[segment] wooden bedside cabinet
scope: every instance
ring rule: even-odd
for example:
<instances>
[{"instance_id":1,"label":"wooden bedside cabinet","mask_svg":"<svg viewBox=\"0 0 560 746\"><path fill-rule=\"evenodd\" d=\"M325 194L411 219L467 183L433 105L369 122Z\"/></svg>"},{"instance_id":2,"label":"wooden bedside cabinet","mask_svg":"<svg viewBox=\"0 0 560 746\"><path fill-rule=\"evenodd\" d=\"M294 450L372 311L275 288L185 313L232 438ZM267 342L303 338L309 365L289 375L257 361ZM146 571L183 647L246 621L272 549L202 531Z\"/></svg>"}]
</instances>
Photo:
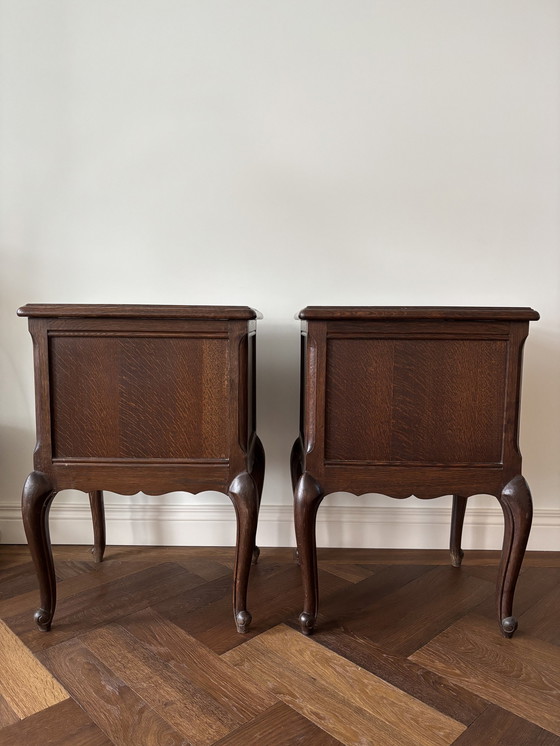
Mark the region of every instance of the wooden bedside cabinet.
<instances>
[{"instance_id":1,"label":"wooden bedside cabinet","mask_svg":"<svg viewBox=\"0 0 560 746\"><path fill-rule=\"evenodd\" d=\"M142 491L153 496L172 491L198 492L211 489L229 494L238 520L233 601L234 616L238 631L246 632L252 619L245 602L252 555L258 557L255 538L264 474L264 451L256 432L255 389L255 334L257 313L248 307L107 305L28 305L18 309L18 315L27 316L34 346L37 436L33 470L24 486L22 504L24 526L39 580L41 605L34 618L41 629L49 630L56 605L56 585L48 523L49 507L58 490L75 489L89 493L93 516L96 560L101 561L105 544L102 489L129 495Z\"/></svg>"},{"instance_id":2,"label":"wooden bedside cabinet","mask_svg":"<svg viewBox=\"0 0 560 746\"><path fill-rule=\"evenodd\" d=\"M308 307L299 314L302 324L301 403L300 435L292 451L292 479L294 490L296 536L304 586L304 609L300 617L302 632L310 634L316 622L318 599L315 524L317 511L324 496L332 492L381 493L395 498L453 496L451 539L452 564L459 566L462 558L461 535L467 497L480 493L496 496L504 512L505 533L497 587L498 618L503 635L510 637L518 625L512 614L514 592L530 530L532 515L531 493L521 471L518 432L523 345L528 333L529 321L540 318L531 308L377 307Z\"/></svg>"}]
</instances>

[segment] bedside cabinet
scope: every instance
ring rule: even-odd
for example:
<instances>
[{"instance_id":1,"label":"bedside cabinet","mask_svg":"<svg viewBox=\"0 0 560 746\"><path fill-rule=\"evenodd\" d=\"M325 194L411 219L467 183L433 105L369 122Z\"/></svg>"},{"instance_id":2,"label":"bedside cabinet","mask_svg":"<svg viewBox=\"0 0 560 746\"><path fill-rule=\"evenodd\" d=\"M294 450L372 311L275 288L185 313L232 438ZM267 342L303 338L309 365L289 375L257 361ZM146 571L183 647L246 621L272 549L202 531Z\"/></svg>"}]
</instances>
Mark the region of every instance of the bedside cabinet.
<instances>
[{"instance_id":1,"label":"bedside cabinet","mask_svg":"<svg viewBox=\"0 0 560 746\"><path fill-rule=\"evenodd\" d=\"M530 308L385 307L309 307L301 311L301 431L292 451L292 479L294 490L296 536L304 586L304 610L300 617L302 632L310 634L316 622L318 599L315 524L317 511L324 496L332 492L381 493L395 498L418 497L424 499L453 494L451 553L454 566L461 565L461 535L467 497L480 493L496 496L504 512L505 533L497 587L498 620L503 634L509 638L518 626L512 612L514 592L530 530L532 513L530 489L522 475L518 435L523 345L531 322L540 316Z\"/></svg>"},{"instance_id":2,"label":"bedside cabinet","mask_svg":"<svg viewBox=\"0 0 560 746\"><path fill-rule=\"evenodd\" d=\"M252 556L256 557L255 536L264 476L264 451L256 432L255 387L255 334L257 313L249 307L110 305L26 305L18 310L18 315L28 317L34 348L37 438L33 469L24 486L22 504L24 526L39 580L41 605L34 618L41 629L49 630L56 605L56 585L48 524L49 508L58 490L75 489L89 493L93 516L96 560L101 561L105 544L102 489L128 495L141 491L155 496L166 492L215 490L230 495L238 519L233 601L234 618L239 632L246 632L252 619L245 599Z\"/></svg>"}]
</instances>

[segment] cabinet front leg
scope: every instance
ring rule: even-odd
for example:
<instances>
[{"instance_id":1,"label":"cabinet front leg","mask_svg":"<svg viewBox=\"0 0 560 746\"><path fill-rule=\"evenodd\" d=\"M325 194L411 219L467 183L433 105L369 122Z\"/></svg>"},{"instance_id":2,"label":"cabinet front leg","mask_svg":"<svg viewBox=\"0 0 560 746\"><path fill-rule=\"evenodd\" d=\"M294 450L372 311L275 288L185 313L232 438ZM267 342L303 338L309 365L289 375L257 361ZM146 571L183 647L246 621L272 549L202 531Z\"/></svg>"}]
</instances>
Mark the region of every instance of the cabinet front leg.
<instances>
[{"instance_id":1,"label":"cabinet front leg","mask_svg":"<svg viewBox=\"0 0 560 746\"><path fill-rule=\"evenodd\" d=\"M518 475L511 480L504 488L499 498L504 515L505 527L502 555L498 574L497 593L498 616L502 634L506 637L511 637L517 628L517 619L512 615L514 593L529 536L532 520L532 499L528 484L522 476Z\"/></svg>"},{"instance_id":2,"label":"cabinet front leg","mask_svg":"<svg viewBox=\"0 0 560 746\"><path fill-rule=\"evenodd\" d=\"M46 474L34 470L28 477L23 488L22 501L22 515L24 527L28 543L38 578L40 595L40 607L35 614L35 620L41 631L49 631L56 606L56 582L49 530L49 514L51 503L57 493Z\"/></svg>"},{"instance_id":3,"label":"cabinet front leg","mask_svg":"<svg viewBox=\"0 0 560 746\"><path fill-rule=\"evenodd\" d=\"M92 550L95 562L98 563L102 561L106 545L106 534L103 491L90 491L89 496L93 525L94 543Z\"/></svg>"},{"instance_id":4,"label":"cabinet front leg","mask_svg":"<svg viewBox=\"0 0 560 746\"><path fill-rule=\"evenodd\" d=\"M450 550L452 567L460 567L463 559L464 553L461 547L462 534L465 512L467 504L467 498L460 495L453 495L450 538Z\"/></svg>"},{"instance_id":5,"label":"cabinet front leg","mask_svg":"<svg viewBox=\"0 0 560 746\"><path fill-rule=\"evenodd\" d=\"M304 608L299 618L302 633L307 635L311 634L315 626L318 612L318 578L316 548L316 518L317 512L324 495L322 488L310 474L304 472L297 482L294 494L294 516L298 558L301 569L304 592Z\"/></svg>"},{"instance_id":6,"label":"cabinet front leg","mask_svg":"<svg viewBox=\"0 0 560 746\"><path fill-rule=\"evenodd\" d=\"M252 616L247 609L247 590L252 558L254 554L259 504L259 498L256 484L252 476L245 472L237 476L232 482L228 490L228 494L234 505L237 521L236 557L234 571L233 608L235 622L238 633L247 633L252 620Z\"/></svg>"}]
</instances>

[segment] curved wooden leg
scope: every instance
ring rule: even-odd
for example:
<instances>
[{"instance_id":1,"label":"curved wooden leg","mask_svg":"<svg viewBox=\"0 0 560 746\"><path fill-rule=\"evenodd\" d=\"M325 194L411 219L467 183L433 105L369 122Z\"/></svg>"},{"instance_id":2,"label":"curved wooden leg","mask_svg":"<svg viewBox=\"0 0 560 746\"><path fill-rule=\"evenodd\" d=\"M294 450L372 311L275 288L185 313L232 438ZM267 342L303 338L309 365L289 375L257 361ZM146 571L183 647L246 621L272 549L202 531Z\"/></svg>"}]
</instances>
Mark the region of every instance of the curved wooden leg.
<instances>
[{"instance_id":1,"label":"curved wooden leg","mask_svg":"<svg viewBox=\"0 0 560 746\"><path fill-rule=\"evenodd\" d=\"M299 479L301 476L303 471L302 466L302 446L301 439L298 437L295 441L291 449L290 462L292 489L294 493Z\"/></svg>"},{"instance_id":2,"label":"curved wooden leg","mask_svg":"<svg viewBox=\"0 0 560 746\"><path fill-rule=\"evenodd\" d=\"M294 517L299 563L301 568L304 591L304 608L299 618L302 632L307 635L311 634L315 625L318 611L318 582L315 527L317 511L324 495L321 487L310 474L304 473L298 480L294 494Z\"/></svg>"},{"instance_id":3,"label":"curved wooden leg","mask_svg":"<svg viewBox=\"0 0 560 746\"><path fill-rule=\"evenodd\" d=\"M260 509L264 482L265 468L265 454L263 445L259 437L255 435L255 448L253 469L251 475L254 480L257 492L258 505L258 509ZM257 564L260 553L259 547L255 544L253 551L252 560L253 564Z\"/></svg>"},{"instance_id":4,"label":"curved wooden leg","mask_svg":"<svg viewBox=\"0 0 560 746\"><path fill-rule=\"evenodd\" d=\"M467 498L460 495L453 495L450 538L450 550L452 567L460 567L463 559L464 553L461 547L462 534L464 519L467 502Z\"/></svg>"},{"instance_id":5,"label":"curved wooden leg","mask_svg":"<svg viewBox=\"0 0 560 746\"><path fill-rule=\"evenodd\" d=\"M298 481L302 474L302 446L301 439L298 437L295 441L291 450L290 463L292 489L295 494L295 492ZM301 567L297 546L294 550L294 560L297 565Z\"/></svg>"},{"instance_id":6,"label":"curved wooden leg","mask_svg":"<svg viewBox=\"0 0 560 746\"><path fill-rule=\"evenodd\" d=\"M499 498L504 515L505 527L502 555L498 573L497 592L498 615L502 634L506 637L511 637L517 628L517 620L512 614L514 593L530 531L532 519L532 499L528 484L522 476L518 475L511 480L504 488Z\"/></svg>"},{"instance_id":7,"label":"curved wooden leg","mask_svg":"<svg viewBox=\"0 0 560 746\"><path fill-rule=\"evenodd\" d=\"M258 491L253 477L246 472L237 476L232 482L228 490L228 494L233 503L236 512L237 526L236 556L234 572L233 608L235 622L238 632L244 633L248 631L252 618L247 609L247 589L252 557L254 553L258 514Z\"/></svg>"},{"instance_id":8,"label":"curved wooden leg","mask_svg":"<svg viewBox=\"0 0 560 746\"><path fill-rule=\"evenodd\" d=\"M91 491L89 496L93 525L94 545L91 551L94 557L94 561L98 563L102 561L106 545L106 536L103 491Z\"/></svg>"},{"instance_id":9,"label":"curved wooden leg","mask_svg":"<svg viewBox=\"0 0 560 746\"><path fill-rule=\"evenodd\" d=\"M56 494L53 485L44 473L34 470L28 477L23 488L22 501L22 515L25 532L38 578L40 595L40 607L35 614L35 620L41 631L49 631L56 606L56 582L50 538L48 518L51 504Z\"/></svg>"}]
</instances>

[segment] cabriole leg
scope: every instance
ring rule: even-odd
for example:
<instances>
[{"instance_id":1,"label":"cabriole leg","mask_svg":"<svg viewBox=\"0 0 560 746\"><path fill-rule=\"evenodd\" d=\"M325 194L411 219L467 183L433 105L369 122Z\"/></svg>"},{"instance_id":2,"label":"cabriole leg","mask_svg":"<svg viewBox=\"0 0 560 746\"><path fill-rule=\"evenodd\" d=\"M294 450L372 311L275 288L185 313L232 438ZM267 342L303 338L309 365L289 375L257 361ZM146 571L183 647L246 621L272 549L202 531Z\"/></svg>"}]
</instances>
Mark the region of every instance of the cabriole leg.
<instances>
[{"instance_id":1,"label":"cabriole leg","mask_svg":"<svg viewBox=\"0 0 560 746\"><path fill-rule=\"evenodd\" d=\"M467 498L460 495L453 495L450 538L450 550L452 567L460 567L463 559L464 553L461 547L462 533L465 513L467 502Z\"/></svg>"},{"instance_id":2,"label":"cabriole leg","mask_svg":"<svg viewBox=\"0 0 560 746\"><path fill-rule=\"evenodd\" d=\"M51 504L56 494L53 485L44 473L34 470L28 477L23 488L22 501L22 515L25 532L38 578L40 595L40 607L35 614L35 620L41 631L49 631L56 606L56 582L49 530L49 513Z\"/></svg>"},{"instance_id":3,"label":"cabriole leg","mask_svg":"<svg viewBox=\"0 0 560 746\"><path fill-rule=\"evenodd\" d=\"M295 493L296 488L298 481L302 474L302 446L301 439L298 437L295 441L291 450L290 463L292 490ZM294 550L294 559L297 565L300 566L299 553L297 547Z\"/></svg>"},{"instance_id":4,"label":"cabriole leg","mask_svg":"<svg viewBox=\"0 0 560 746\"><path fill-rule=\"evenodd\" d=\"M310 474L304 473L298 480L294 495L294 516L299 564L301 568L304 593L304 608L299 618L302 632L307 635L311 634L315 625L318 611L318 579L316 549L316 517L319 506L324 496L322 488Z\"/></svg>"},{"instance_id":5,"label":"cabriole leg","mask_svg":"<svg viewBox=\"0 0 560 746\"><path fill-rule=\"evenodd\" d=\"M532 499L528 484L522 476L518 475L511 480L504 488L499 499L504 514L505 528L502 555L498 573L497 592L498 615L502 634L506 637L511 637L517 628L517 619L512 615L514 593L529 536L532 520Z\"/></svg>"},{"instance_id":6,"label":"cabriole leg","mask_svg":"<svg viewBox=\"0 0 560 746\"><path fill-rule=\"evenodd\" d=\"M245 472L237 476L232 482L229 488L228 494L233 503L236 512L237 526L236 558L235 562L234 575L233 608L235 621L238 632L244 633L248 631L252 618L247 608L247 589L252 557L254 553L258 514L259 501L257 487L252 476Z\"/></svg>"},{"instance_id":7,"label":"cabriole leg","mask_svg":"<svg viewBox=\"0 0 560 746\"><path fill-rule=\"evenodd\" d=\"M98 563L102 561L106 545L106 534L103 491L90 491L89 496L93 525L94 543L92 550L95 562Z\"/></svg>"},{"instance_id":8,"label":"cabriole leg","mask_svg":"<svg viewBox=\"0 0 560 746\"><path fill-rule=\"evenodd\" d=\"M298 437L292 446L290 458L290 465L292 488L293 492L295 492L298 481L302 474L302 446L301 439Z\"/></svg>"},{"instance_id":9,"label":"cabriole leg","mask_svg":"<svg viewBox=\"0 0 560 746\"><path fill-rule=\"evenodd\" d=\"M258 511L260 508L264 483L265 467L265 450L259 437L255 435L255 448L253 469L251 475L254 480L257 492L258 506ZM255 544L253 551L252 560L253 564L257 564L260 553L259 547Z\"/></svg>"}]
</instances>

